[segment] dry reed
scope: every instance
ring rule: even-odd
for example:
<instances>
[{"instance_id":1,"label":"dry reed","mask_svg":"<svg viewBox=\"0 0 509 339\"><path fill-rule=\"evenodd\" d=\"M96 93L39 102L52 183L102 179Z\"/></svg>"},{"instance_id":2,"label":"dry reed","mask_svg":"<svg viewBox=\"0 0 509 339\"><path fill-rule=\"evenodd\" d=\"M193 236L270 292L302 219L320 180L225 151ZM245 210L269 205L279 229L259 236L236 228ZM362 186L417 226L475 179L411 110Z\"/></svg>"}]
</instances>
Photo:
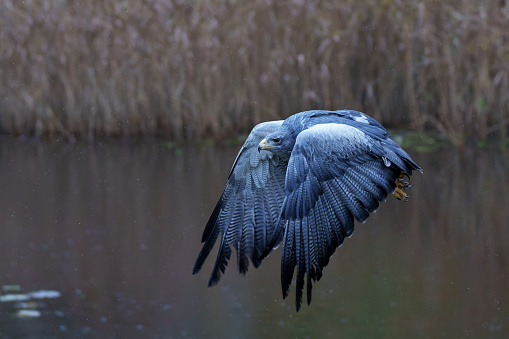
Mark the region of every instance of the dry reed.
<instances>
[{"instance_id":1,"label":"dry reed","mask_svg":"<svg viewBox=\"0 0 509 339\"><path fill-rule=\"evenodd\" d=\"M299 111L316 108L334 109L349 108L365 111L389 126L408 127L418 130L433 128L447 134L453 142L461 144L468 135L485 141L494 131L506 142L509 118L509 5L504 1L456 0L444 2L435 0L339 1L297 0L285 2L220 0L215 1L151 0L102 1L4 0L0 5L0 129L7 133L43 136L63 135L68 139L115 135L160 135L181 141L220 137L248 131L258 121L282 118Z\"/></svg>"}]
</instances>

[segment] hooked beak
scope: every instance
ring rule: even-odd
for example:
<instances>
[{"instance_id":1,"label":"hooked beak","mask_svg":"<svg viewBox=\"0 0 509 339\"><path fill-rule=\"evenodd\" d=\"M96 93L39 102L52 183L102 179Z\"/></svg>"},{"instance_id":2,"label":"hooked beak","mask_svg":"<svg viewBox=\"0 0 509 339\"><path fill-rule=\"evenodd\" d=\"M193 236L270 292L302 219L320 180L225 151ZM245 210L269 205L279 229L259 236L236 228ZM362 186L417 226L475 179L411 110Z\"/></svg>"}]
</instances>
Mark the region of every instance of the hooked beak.
<instances>
[{"instance_id":1,"label":"hooked beak","mask_svg":"<svg viewBox=\"0 0 509 339\"><path fill-rule=\"evenodd\" d=\"M260 152L262 150L266 150L268 147L266 139L264 139L259 143L258 148L258 152Z\"/></svg>"}]
</instances>

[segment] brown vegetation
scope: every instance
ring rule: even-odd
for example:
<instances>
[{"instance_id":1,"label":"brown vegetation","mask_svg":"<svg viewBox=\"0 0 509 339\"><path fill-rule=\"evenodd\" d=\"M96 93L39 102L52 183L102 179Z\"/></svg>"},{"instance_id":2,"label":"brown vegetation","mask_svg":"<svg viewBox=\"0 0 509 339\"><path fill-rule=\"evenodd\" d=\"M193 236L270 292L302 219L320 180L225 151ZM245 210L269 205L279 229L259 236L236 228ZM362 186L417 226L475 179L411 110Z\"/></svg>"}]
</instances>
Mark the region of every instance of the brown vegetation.
<instances>
[{"instance_id":1,"label":"brown vegetation","mask_svg":"<svg viewBox=\"0 0 509 339\"><path fill-rule=\"evenodd\" d=\"M90 1L4 0L0 5L0 129L13 134L44 135L62 134L69 139L102 135L125 135L158 134L177 140L219 137L247 131L258 121L282 118L299 111L315 108L333 109L348 108L362 110L390 126L408 126L419 131L431 127L445 133L458 144L469 134L484 140L495 131L505 142L509 120L509 5L504 1L456 0L447 2L434 0L340 1L296 0L287 2L218 0L208 1L158 0Z\"/></svg>"}]
</instances>

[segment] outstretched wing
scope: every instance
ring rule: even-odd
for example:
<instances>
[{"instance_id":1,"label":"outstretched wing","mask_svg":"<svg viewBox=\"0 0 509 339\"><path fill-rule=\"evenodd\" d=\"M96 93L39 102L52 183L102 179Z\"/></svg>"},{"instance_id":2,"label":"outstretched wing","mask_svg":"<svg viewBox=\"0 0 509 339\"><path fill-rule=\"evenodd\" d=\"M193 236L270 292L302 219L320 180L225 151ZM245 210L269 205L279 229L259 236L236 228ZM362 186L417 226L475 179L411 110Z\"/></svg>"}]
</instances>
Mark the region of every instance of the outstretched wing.
<instances>
[{"instance_id":1,"label":"outstretched wing","mask_svg":"<svg viewBox=\"0 0 509 339\"><path fill-rule=\"evenodd\" d=\"M286 297L296 267L296 303L298 311L301 303L305 276L307 280L307 300L309 305L311 298L312 282L319 280L322 275L322 269L327 265L332 254L354 230L354 219L362 223L396 187L395 181L403 171L410 176L412 169L419 169L409 157L405 159L406 154L389 138L385 140L375 139L352 125L333 123L316 124L298 134L288 165L285 186L285 198L282 208L281 217L286 220L282 258L282 285L284 298Z\"/></svg>"},{"instance_id":2,"label":"outstretched wing","mask_svg":"<svg viewBox=\"0 0 509 339\"><path fill-rule=\"evenodd\" d=\"M261 255L266 249L273 234L284 198L284 181L288 160L267 151L258 151L258 145L265 136L277 130L283 121L273 121L259 124L253 129L239 152L232 168L225 188L207 224L202 237L203 247L199 254L193 269L193 275L198 272L212 249L219 235L221 239L218 255L209 282L209 287L217 284L225 270L231 255L230 244L236 249L237 255L238 271L244 274L248 271L249 258L256 268L261 264Z\"/></svg>"}]
</instances>

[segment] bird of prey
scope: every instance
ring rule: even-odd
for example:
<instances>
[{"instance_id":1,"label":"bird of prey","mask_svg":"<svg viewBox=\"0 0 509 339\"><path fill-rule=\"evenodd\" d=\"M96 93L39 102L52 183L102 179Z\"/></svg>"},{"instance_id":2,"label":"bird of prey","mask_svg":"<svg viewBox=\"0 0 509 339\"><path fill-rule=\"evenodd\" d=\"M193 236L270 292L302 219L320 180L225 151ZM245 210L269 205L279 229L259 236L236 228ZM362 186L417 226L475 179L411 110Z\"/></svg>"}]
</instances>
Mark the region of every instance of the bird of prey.
<instances>
[{"instance_id":1,"label":"bird of prey","mask_svg":"<svg viewBox=\"0 0 509 339\"><path fill-rule=\"evenodd\" d=\"M286 297L296 269L296 310L300 309L304 285L306 280L308 306L311 301L312 282L319 280L333 253L354 230L354 219L364 223L368 217L390 193L402 200L407 200L405 189L409 184L403 179L409 178L414 170L423 173L421 169L393 139L381 124L366 114L351 110L325 111L321 109L294 114L285 120L265 122L255 126L236 157L224 190L206 226L202 237L203 247L193 268L193 274L197 274L220 236L219 252L208 285L213 286L217 284L224 273L232 252L231 247L235 248L239 273L246 274L250 262L257 268L268 254L282 242L281 281L284 299Z\"/></svg>"}]
</instances>

